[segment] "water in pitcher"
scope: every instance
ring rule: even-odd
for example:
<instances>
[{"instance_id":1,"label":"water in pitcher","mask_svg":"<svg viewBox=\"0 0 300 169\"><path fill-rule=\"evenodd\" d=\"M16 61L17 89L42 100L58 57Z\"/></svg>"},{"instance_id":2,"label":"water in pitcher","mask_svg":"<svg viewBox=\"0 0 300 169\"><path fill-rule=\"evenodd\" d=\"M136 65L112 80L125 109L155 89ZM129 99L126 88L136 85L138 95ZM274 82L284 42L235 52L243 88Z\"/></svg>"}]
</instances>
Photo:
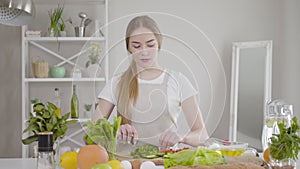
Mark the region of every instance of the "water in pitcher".
<instances>
[{"instance_id":1,"label":"water in pitcher","mask_svg":"<svg viewBox=\"0 0 300 169\"><path fill-rule=\"evenodd\" d=\"M283 123L289 126L293 117L293 106L286 103L282 100L273 100L267 104L267 110L266 114L264 118L264 125L262 133L262 147L264 151L268 146L270 136L271 138L272 136L272 134L279 134L279 130L278 125L277 127L278 122L285 122Z\"/></svg>"}]
</instances>

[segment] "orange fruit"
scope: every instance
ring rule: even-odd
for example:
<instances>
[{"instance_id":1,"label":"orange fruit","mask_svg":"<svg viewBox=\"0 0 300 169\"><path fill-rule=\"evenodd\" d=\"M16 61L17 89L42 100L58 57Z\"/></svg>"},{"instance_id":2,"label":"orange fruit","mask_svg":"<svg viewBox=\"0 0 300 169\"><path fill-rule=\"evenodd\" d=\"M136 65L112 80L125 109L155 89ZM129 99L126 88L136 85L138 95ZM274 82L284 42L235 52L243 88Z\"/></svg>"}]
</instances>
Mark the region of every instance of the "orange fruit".
<instances>
[{"instance_id":1,"label":"orange fruit","mask_svg":"<svg viewBox=\"0 0 300 169\"><path fill-rule=\"evenodd\" d=\"M270 155L269 148L265 149L265 151L263 153L263 157L266 163L269 163L270 161Z\"/></svg>"},{"instance_id":2,"label":"orange fruit","mask_svg":"<svg viewBox=\"0 0 300 169\"><path fill-rule=\"evenodd\" d=\"M80 149L77 156L78 167L81 169L90 169L97 164L107 163L109 161L109 157L107 152L105 148L99 145L87 145L80 148Z\"/></svg>"}]
</instances>

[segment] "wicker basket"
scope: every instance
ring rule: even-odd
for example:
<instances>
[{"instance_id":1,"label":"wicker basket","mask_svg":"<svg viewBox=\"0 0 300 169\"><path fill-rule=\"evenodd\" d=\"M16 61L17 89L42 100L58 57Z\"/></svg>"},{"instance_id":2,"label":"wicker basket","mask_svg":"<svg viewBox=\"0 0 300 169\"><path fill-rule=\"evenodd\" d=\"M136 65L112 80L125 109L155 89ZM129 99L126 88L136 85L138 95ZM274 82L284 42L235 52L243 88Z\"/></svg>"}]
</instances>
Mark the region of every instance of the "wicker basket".
<instances>
[{"instance_id":1,"label":"wicker basket","mask_svg":"<svg viewBox=\"0 0 300 169\"><path fill-rule=\"evenodd\" d=\"M32 63L33 70L34 76L34 77L39 78L48 78L49 67L48 66L48 62L36 62Z\"/></svg>"}]
</instances>

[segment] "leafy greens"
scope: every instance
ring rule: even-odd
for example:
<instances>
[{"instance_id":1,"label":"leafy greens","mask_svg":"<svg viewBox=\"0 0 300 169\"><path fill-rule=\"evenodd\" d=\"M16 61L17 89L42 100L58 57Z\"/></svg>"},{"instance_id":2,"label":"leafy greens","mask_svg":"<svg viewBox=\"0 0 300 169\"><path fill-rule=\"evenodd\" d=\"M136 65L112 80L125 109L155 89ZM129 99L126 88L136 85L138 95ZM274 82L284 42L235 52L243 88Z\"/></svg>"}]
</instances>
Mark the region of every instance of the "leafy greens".
<instances>
[{"instance_id":1,"label":"leafy greens","mask_svg":"<svg viewBox=\"0 0 300 169\"><path fill-rule=\"evenodd\" d=\"M183 150L179 152L171 154L170 153L166 159L164 159L164 166L165 168L169 168L175 166L185 166L204 165L211 166L221 164L226 164L226 160L225 159L222 155L217 152L213 150L210 150L206 148L202 147L199 147L195 150Z\"/></svg>"},{"instance_id":2,"label":"leafy greens","mask_svg":"<svg viewBox=\"0 0 300 169\"><path fill-rule=\"evenodd\" d=\"M280 160L291 158L294 160L298 160L298 155L300 140L300 138L297 133L299 132L300 128L299 124L297 122L297 118L293 116L292 123L289 127L286 127L286 125L284 121L278 123L278 127L280 132L279 134L275 134L270 138L271 142L270 147L270 153L271 157L275 159Z\"/></svg>"}]
</instances>

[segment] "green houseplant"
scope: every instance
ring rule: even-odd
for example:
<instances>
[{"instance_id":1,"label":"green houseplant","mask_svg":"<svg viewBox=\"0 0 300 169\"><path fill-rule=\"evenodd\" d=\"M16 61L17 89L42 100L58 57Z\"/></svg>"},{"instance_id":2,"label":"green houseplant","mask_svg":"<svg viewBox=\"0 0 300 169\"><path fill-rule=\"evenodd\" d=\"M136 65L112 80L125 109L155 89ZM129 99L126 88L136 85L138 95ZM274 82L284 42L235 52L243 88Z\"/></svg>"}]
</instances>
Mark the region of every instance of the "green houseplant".
<instances>
[{"instance_id":1,"label":"green houseplant","mask_svg":"<svg viewBox=\"0 0 300 169\"><path fill-rule=\"evenodd\" d=\"M87 118L91 118L92 110L92 108L93 104L84 104L84 108L86 115Z\"/></svg>"},{"instance_id":2,"label":"green houseplant","mask_svg":"<svg viewBox=\"0 0 300 169\"><path fill-rule=\"evenodd\" d=\"M281 168L294 168L295 164L295 160L299 159L298 158L298 155L300 143L300 138L298 135L299 130L300 132L300 127L295 116L292 120L290 125L288 126L287 122L284 120L278 122L278 126L279 132L278 134L273 134L271 138L270 139L270 143L269 147L270 151L271 163L272 168L280 169Z\"/></svg>"},{"instance_id":3,"label":"green houseplant","mask_svg":"<svg viewBox=\"0 0 300 169\"><path fill-rule=\"evenodd\" d=\"M27 121L28 127L24 129L23 133L29 132L33 135L31 135L24 139L22 139L22 144L26 145L30 144L38 140L38 133L41 132L53 132L53 136L54 142L59 138L61 138L65 136L69 124L72 124L77 122L77 120L68 120L70 115L70 112L62 116L57 112L58 108L52 103L51 102L47 102L47 106L42 103L38 103L34 104L33 108L35 113L35 116L32 111L29 118Z\"/></svg>"},{"instance_id":4,"label":"green houseplant","mask_svg":"<svg viewBox=\"0 0 300 169\"><path fill-rule=\"evenodd\" d=\"M49 10L48 13L50 20L49 36L53 37L56 36L56 37L60 36L61 27L62 28L64 29L64 23L62 19L62 14L64 10L64 6L61 6L59 3L57 7L57 8ZM62 24L63 26L63 27L61 26Z\"/></svg>"}]
</instances>

